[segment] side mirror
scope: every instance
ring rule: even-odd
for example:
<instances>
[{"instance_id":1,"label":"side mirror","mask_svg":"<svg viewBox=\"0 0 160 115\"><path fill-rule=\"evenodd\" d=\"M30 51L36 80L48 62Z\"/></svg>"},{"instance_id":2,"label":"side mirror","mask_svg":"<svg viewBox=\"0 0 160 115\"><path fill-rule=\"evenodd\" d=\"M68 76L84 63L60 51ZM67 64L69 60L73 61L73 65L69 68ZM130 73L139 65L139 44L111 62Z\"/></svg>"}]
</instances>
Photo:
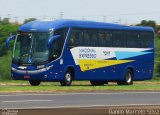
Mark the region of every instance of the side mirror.
<instances>
[{"instance_id":1,"label":"side mirror","mask_svg":"<svg viewBox=\"0 0 160 115\"><path fill-rule=\"evenodd\" d=\"M6 47L9 48L9 43L10 41L15 39L16 37L16 35L14 35L12 36L8 38L7 37L6 43Z\"/></svg>"},{"instance_id":2,"label":"side mirror","mask_svg":"<svg viewBox=\"0 0 160 115\"><path fill-rule=\"evenodd\" d=\"M47 46L49 50L52 46L53 41L61 37L61 35L55 35L51 37L48 39L48 41Z\"/></svg>"}]
</instances>

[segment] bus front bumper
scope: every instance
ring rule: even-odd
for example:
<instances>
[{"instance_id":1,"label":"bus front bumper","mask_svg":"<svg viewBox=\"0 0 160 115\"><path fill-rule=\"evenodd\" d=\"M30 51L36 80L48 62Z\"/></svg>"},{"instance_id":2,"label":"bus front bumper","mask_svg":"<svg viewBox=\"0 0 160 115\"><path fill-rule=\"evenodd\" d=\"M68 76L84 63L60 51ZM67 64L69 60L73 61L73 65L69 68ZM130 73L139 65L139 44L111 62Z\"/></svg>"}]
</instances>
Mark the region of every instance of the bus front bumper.
<instances>
[{"instance_id":1,"label":"bus front bumper","mask_svg":"<svg viewBox=\"0 0 160 115\"><path fill-rule=\"evenodd\" d=\"M12 67L11 72L12 73L11 76L13 80L32 80L47 81L61 81L63 78L63 72L57 72L52 69L53 70L49 69L53 67L51 66L41 69L37 70L23 70L17 69Z\"/></svg>"}]
</instances>

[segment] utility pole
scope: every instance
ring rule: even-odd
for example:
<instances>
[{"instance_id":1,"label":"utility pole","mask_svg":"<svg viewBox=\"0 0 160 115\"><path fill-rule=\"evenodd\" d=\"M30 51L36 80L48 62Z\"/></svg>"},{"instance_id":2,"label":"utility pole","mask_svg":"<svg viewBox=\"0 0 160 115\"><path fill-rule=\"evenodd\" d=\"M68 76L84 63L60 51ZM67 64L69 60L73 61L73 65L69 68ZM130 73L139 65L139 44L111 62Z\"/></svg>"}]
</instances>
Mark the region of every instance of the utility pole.
<instances>
[{"instance_id":1,"label":"utility pole","mask_svg":"<svg viewBox=\"0 0 160 115\"><path fill-rule=\"evenodd\" d=\"M8 14L8 20L10 23L11 14Z\"/></svg>"},{"instance_id":2,"label":"utility pole","mask_svg":"<svg viewBox=\"0 0 160 115\"><path fill-rule=\"evenodd\" d=\"M103 16L103 22L106 22L106 16Z\"/></svg>"},{"instance_id":3,"label":"utility pole","mask_svg":"<svg viewBox=\"0 0 160 115\"><path fill-rule=\"evenodd\" d=\"M18 24L18 17L17 16L13 17L15 18L15 24Z\"/></svg>"},{"instance_id":4,"label":"utility pole","mask_svg":"<svg viewBox=\"0 0 160 115\"><path fill-rule=\"evenodd\" d=\"M10 18L11 14L7 14L8 18Z\"/></svg>"},{"instance_id":5,"label":"utility pole","mask_svg":"<svg viewBox=\"0 0 160 115\"><path fill-rule=\"evenodd\" d=\"M85 17L83 15L82 20L85 21Z\"/></svg>"},{"instance_id":6,"label":"utility pole","mask_svg":"<svg viewBox=\"0 0 160 115\"><path fill-rule=\"evenodd\" d=\"M121 17L120 16L118 22L121 23L122 23Z\"/></svg>"},{"instance_id":7,"label":"utility pole","mask_svg":"<svg viewBox=\"0 0 160 115\"><path fill-rule=\"evenodd\" d=\"M64 13L65 12L60 12L60 19L63 19Z\"/></svg>"}]
</instances>

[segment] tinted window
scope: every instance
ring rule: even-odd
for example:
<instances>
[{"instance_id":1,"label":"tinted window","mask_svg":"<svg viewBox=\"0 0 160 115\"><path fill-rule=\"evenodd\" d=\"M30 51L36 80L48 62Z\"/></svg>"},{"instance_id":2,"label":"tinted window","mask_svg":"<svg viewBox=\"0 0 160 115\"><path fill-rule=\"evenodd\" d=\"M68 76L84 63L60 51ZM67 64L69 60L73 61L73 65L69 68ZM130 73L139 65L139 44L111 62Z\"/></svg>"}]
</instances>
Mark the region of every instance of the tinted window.
<instances>
[{"instance_id":1,"label":"tinted window","mask_svg":"<svg viewBox=\"0 0 160 115\"><path fill-rule=\"evenodd\" d=\"M101 47L112 47L112 35L109 31L105 30L100 30L99 32L99 36L98 45Z\"/></svg>"},{"instance_id":2,"label":"tinted window","mask_svg":"<svg viewBox=\"0 0 160 115\"><path fill-rule=\"evenodd\" d=\"M127 47L132 48L140 48L141 46L140 40L139 37L139 33L134 31L128 31L127 34Z\"/></svg>"},{"instance_id":3,"label":"tinted window","mask_svg":"<svg viewBox=\"0 0 160 115\"><path fill-rule=\"evenodd\" d=\"M91 33L89 31L85 30L83 33L84 42L84 46L91 46Z\"/></svg>"},{"instance_id":4,"label":"tinted window","mask_svg":"<svg viewBox=\"0 0 160 115\"><path fill-rule=\"evenodd\" d=\"M94 47L98 46L98 33L97 35L98 30L97 30L88 29L84 30L84 35L83 33L84 37L83 35L84 39L84 46L87 46Z\"/></svg>"},{"instance_id":5,"label":"tinted window","mask_svg":"<svg viewBox=\"0 0 160 115\"><path fill-rule=\"evenodd\" d=\"M134 48L144 48L151 47L151 46L153 43L153 34L151 32L137 31L128 31L127 34L127 47Z\"/></svg>"},{"instance_id":6,"label":"tinted window","mask_svg":"<svg viewBox=\"0 0 160 115\"><path fill-rule=\"evenodd\" d=\"M118 30L108 30L90 29L82 29L74 28L72 31L70 39L69 46L80 46L97 47L120 47L137 48L143 48L150 47L153 43L153 34L149 32L140 31L136 31Z\"/></svg>"},{"instance_id":7,"label":"tinted window","mask_svg":"<svg viewBox=\"0 0 160 115\"><path fill-rule=\"evenodd\" d=\"M152 41L154 41L151 39L153 38L152 35L153 37L152 33L148 32L141 32L140 35L141 45L143 46L140 46L144 48L151 47L153 43Z\"/></svg>"},{"instance_id":8,"label":"tinted window","mask_svg":"<svg viewBox=\"0 0 160 115\"><path fill-rule=\"evenodd\" d=\"M53 60L59 57L60 57L60 56L62 52L64 43L68 30L67 28L62 28L64 29L58 29L54 31L54 35L60 35L61 37L57 39L54 40L53 43L52 47L50 51L50 60Z\"/></svg>"},{"instance_id":9,"label":"tinted window","mask_svg":"<svg viewBox=\"0 0 160 115\"><path fill-rule=\"evenodd\" d=\"M97 43L98 37L97 30L87 29L80 29L74 28L72 31L70 38L69 45L70 46L87 46L94 47L98 45Z\"/></svg>"},{"instance_id":10,"label":"tinted window","mask_svg":"<svg viewBox=\"0 0 160 115\"><path fill-rule=\"evenodd\" d=\"M69 42L69 46L75 47L73 46L84 46L84 44L83 33L81 29L73 29L71 33L71 34Z\"/></svg>"},{"instance_id":11,"label":"tinted window","mask_svg":"<svg viewBox=\"0 0 160 115\"><path fill-rule=\"evenodd\" d=\"M126 42L125 35L125 31L121 31L117 30L118 31L113 31L112 33L113 47L126 47Z\"/></svg>"}]
</instances>

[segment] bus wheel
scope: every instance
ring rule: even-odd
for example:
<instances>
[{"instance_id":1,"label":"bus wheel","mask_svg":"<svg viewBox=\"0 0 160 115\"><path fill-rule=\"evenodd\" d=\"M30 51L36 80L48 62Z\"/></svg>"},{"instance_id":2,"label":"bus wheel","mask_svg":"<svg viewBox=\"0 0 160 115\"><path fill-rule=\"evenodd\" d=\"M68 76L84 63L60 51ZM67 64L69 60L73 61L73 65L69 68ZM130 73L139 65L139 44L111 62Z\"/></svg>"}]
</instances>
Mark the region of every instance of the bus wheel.
<instances>
[{"instance_id":1,"label":"bus wheel","mask_svg":"<svg viewBox=\"0 0 160 115\"><path fill-rule=\"evenodd\" d=\"M90 81L91 85L94 86L102 86L107 82L101 81Z\"/></svg>"},{"instance_id":2,"label":"bus wheel","mask_svg":"<svg viewBox=\"0 0 160 115\"><path fill-rule=\"evenodd\" d=\"M124 77L124 81L118 81L117 84L120 85L132 85L133 83L133 72L129 69L127 69L127 70Z\"/></svg>"},{"instance_id":3,"label":"bus wheel","mask_svg":"<svg viewBox=\"0 0 160 115\"><path fill-rule=\"evenodd\" d=\"M30 85L33 86L39 86L40 85L40 81L37 81L29 80Z\"/></svg>"},{"instance_id":4,"label":"bus wheel","mask_svg":"<svg viewBox=\"0 0 160 115\"><path fill-rule=\"evenodd\" d=\"M69 71L67 71L65 75L65 77L64 81L60 81L61 86L70 86L72 82L73 77L71 72Z\"/></svg>"}]
</instances>

